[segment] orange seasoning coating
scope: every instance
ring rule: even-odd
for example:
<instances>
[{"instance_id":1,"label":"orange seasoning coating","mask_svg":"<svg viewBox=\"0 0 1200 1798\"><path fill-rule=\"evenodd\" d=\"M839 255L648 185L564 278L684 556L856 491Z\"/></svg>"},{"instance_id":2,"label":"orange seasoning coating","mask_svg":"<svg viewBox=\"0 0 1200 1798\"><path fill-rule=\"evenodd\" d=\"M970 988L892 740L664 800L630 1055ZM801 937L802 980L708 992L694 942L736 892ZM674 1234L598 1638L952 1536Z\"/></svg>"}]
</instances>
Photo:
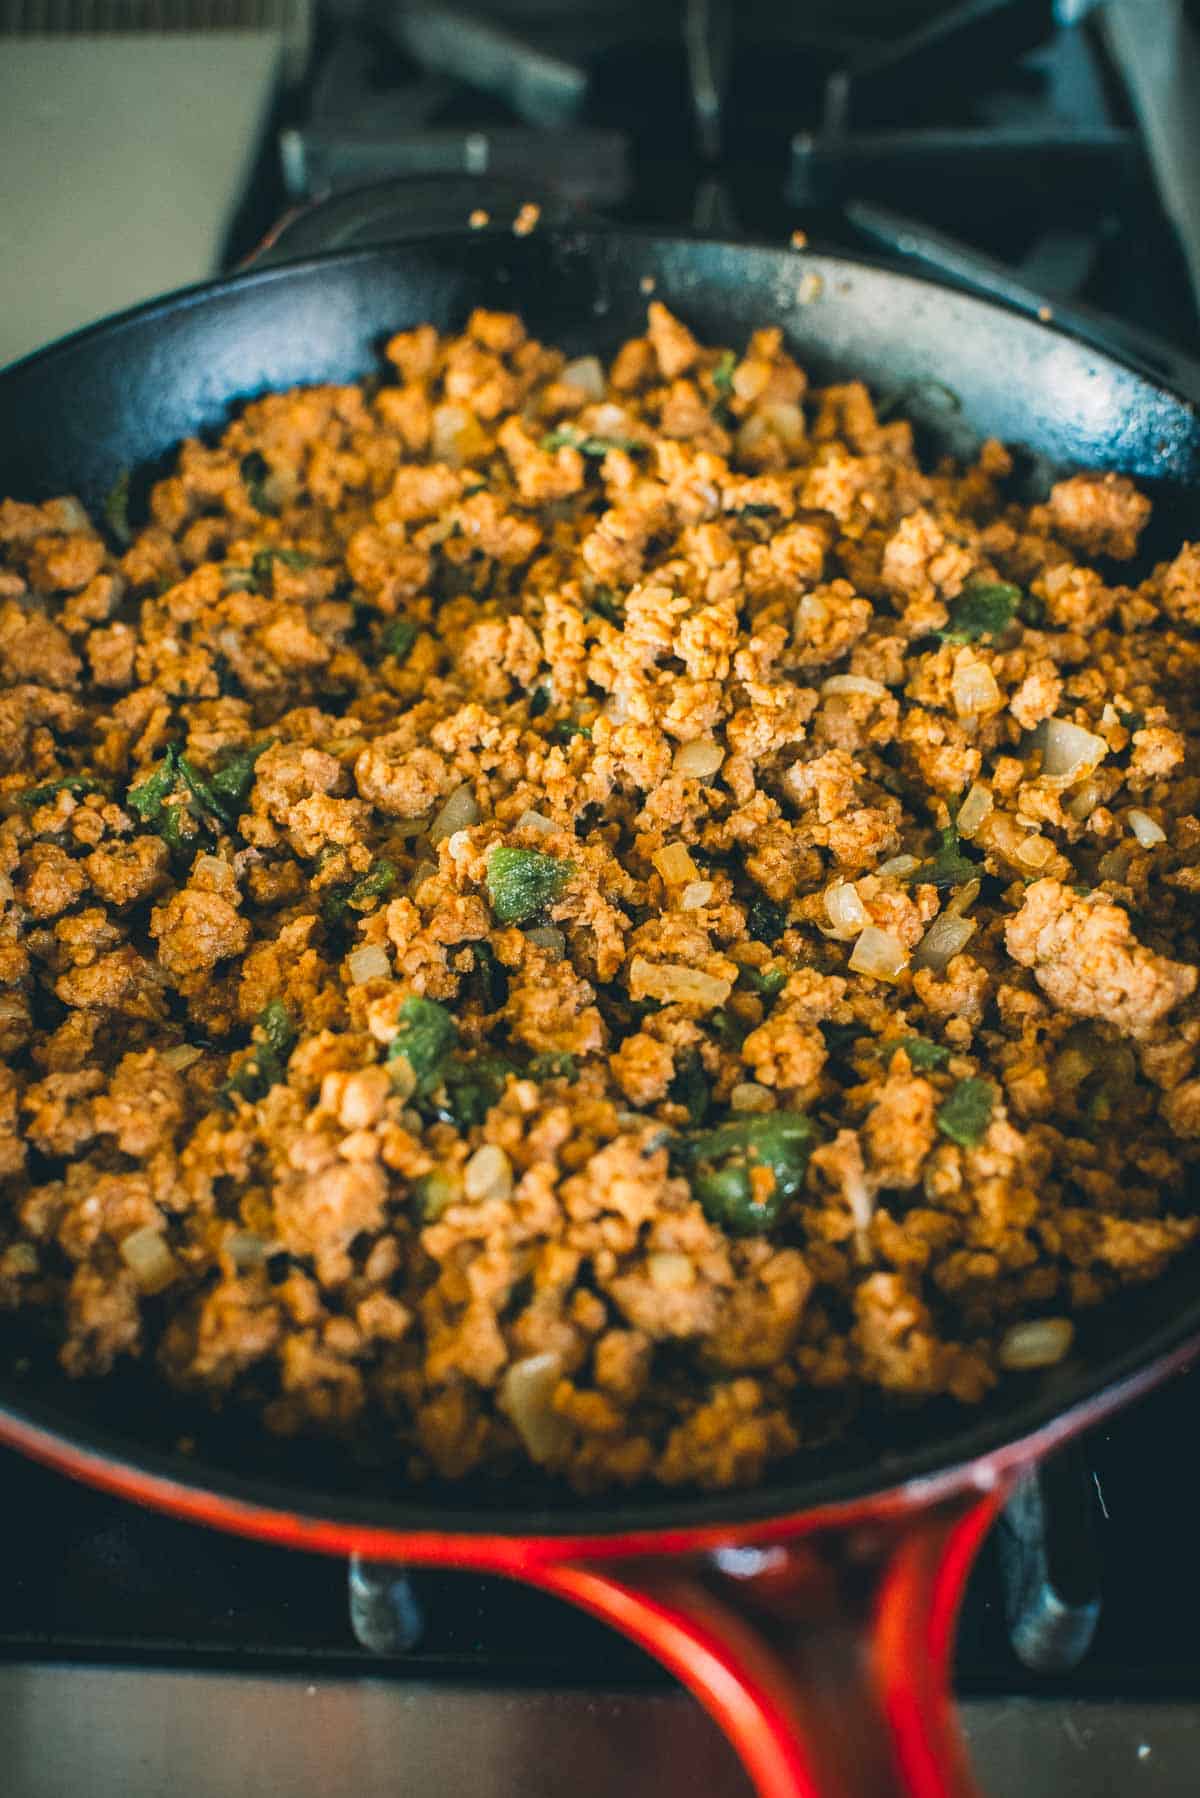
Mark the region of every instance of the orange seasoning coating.
<instances>
[{"instance_id":1,"label":"orange seasoning coating","mask_svg":"<svg viewBox=\"0 0 1200 1798\"><path fill-rule=\"evenodd\" d=\"M656 297L644 331L605 362L536 343L517 317L480 310L452 337L422 325L392 338L384 383L296 390L252 402L214 445L186 442L133 530L91 521L75 499L0 506L0 1305L50 1313L71 1375L99 1378L140 1355L183 1392L260 1409L269 1429L367 1445L413 1480L535 1465L585 1491L639 1482L733 1486L827 1437L831 1392L976 1401L1069 1349L1072 1315L1160 1272L1197 1234L1184 1189L1199 1151L1200 547L1148 572L1134 564L1150 504L1124 476L1074 473L1034 506L1010 497L1006 449L987 442L971 466L921 466L905 419L882 421L862 384L813 388L773 327L734 348L706 345Z\"/></svg>"}]
</instances>

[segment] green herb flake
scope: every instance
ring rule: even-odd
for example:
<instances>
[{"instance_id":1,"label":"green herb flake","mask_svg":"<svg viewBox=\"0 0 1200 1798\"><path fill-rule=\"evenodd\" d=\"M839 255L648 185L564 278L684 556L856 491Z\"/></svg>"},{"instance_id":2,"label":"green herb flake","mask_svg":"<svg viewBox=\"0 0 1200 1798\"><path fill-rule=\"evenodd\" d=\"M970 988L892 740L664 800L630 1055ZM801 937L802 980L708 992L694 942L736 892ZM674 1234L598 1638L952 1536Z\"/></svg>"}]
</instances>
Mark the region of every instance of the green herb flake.
<instances>
[{"instance_id":1,"label":"green herb flake","mask_svg":"<svg viewBox=\"0 0 1200 1798\"><path fill-rule=\"evenodd\" d=\"M964 644L1001 636L1012 622L1022 598L1022 590L1010 584L973 581L967 584L958 598L951 604L948 625L937 634L944 643Z\"/></svg>"},{"instance_id":2,"label":"green herb flake","mask_svg":"<svg viewBox=\"0 0 1200 1798\"><path fill-rule=\"evenodd\" d=\"M256 1040L247 1054L225 1082L222 1092L225 1097L238 1096L252 1104L262 1099L270 1089L285 1080L288 1060L297 1040L297 1029L282 1000L273 999L259 1013L255 1028Z\"/></svg>"},{"instance_id":3,"label":"green herb flake","mask_svg":"<svg viewBox=\"0 0 1200 1798\"><path fill-rule=\"evenodd\" d=\"M789 976L787 970L774 968L763 970L742 966L740 972L751 990L768 999L773 999L781 992Z\"/></svg>"},{"instance_id":4,"label":"green herb flake","mask_svg":"<svg viewBox=\"0 0 1200 1798\"><path fill-rule=\"evenodd\" d=\"M845 1023L824 1021L819 1026L829 1056L835 1060L846 1062L867 1033L863 1025L856 1021Z\"/></svg>"},{"instance_id":5,"label":"green herb flake","mask_svg":"<svg viewBox=\"0 0 1200 1798\"><path fill-rule=\"evenodd\" d=\"M106 793L108 788L105 782L91 776L65 776L37 786L23 790L16 795L17 802L23 809L32 810L50 801L60 792L66 791L77 798L92 793Z\"/></svg>"},{"instance_id":6,"label":"green herb flake","mask_svg":"<svg viewBox=\"0 0 1200 1798\"><path fill-rule=\"evenodd\" d=\"M991 1121L995 1099L995 1089L990 1081L980 1078L969 1078L958 1082L937 1112L936 1119L938 1128L953 1141L963 1147L972 1147L983 1137Z\"/></svg>"},{"instance_id":7,"label":"green herb flake","mask_svg":"<svg viewBox=\"0 0 1200 1798\"><path fill-rule=\"evenodd\" d=\"M678 1058L674 1077L669 1087L667 1096L671 1102L683 1106L687 1112L689 1125L695 1128L703 1124L709 1109L711 1099L710 1086L699 1054L694 1048L685 1050Z\"/></svg>"},{"instance_id":8,"label":"green herb flake","mask_svg":"<svg viewBox=\"0 0 1200 1798\"><path fill-rule=\"evenodd\" d=\"M593 593L587 610L618 628L623 628L625 621L625 612L618 596L612 588L600 587Z\"/></svg>"},{"instance_id":9,"label":"green herb flake","mask_svg":"<svg viewBox=\"0 0 1200 1798\"><path fill-rule=\"evenodd\" d=\"M533 1056L530 1060L526 1071L527 1077L539 1083L554 1079L562 1079L573 1081L578 1077L578 1064L575 1056L565 1052L545 1052Z\"/></svg>"},{"instance_id":10,"label":"green herb flake","mask_svg":"<svg viewBox=\"0 0 1200 1798\"><path fill-rule=\"evenodd\" d=\"M250 571L253 582L260 591L265 591L271 586L273 563L278 562L291 571L298 572L315 566L315 558L305 552L272 546L257 551L252 558Z\"/></svg>"},{"instance_id":11,"label":"green herb flake","mask_svg":"<svg viewBox=\"0 0 1200 1798\"><path fill-rule=\"evenodd\" d=\"M129 518L130 490L131 475L127 468L120 473L102 502L102 511L111 539L119 549L126 549L132 541L133 533Z\"/></svg>"},{"instance_id":12,"label":"green herb flake","mask_svg":"<svg viewBox=\"0 0 1200 1798\"><path fill-rule=\"evenodd\" d=\"M252 505L260 513L270 513L273 509L266 493L265 486L271 475L270 465L259 451L252 451L242 458L239 471Z\"/></svg>"},{"instance_id":13,"label":"green herb flake","mask_svg":"<svg viewBox=\"0 0 1200 1798\"><path fill-rule=\"evenodd\" d=\"M425 1097L440 1084L458 1039L457 1026L449 1011L438 1002L414 996L405 1000L399 1011L399 1029L389 1048L387 1060L406 1059L415 1077L415 1097Z\"/></svg>"},{"instance_id":14,"label":"green herb flake","mask_svg":"<svg viewBox=\"0 0 1200 1798\"><path fill-rule=\"evenodd\" d=\"M643 452L646 446L640 442L629 439L587 434L570 425L563 425L548 433L541 440L541 449L552 452L564 447L574 448L587 458L603 458L612 450L621 450L632 455Z\"/></svg>"},{"instance_id":15,"label":"green herb flake","mask_svg":"<svg viewBox=\"0 0 1200 1798\"><path fill-rule=\"evenodd\" d=\"M960 846L961 840L954 826L950 824L939 832L939 848L931 859L919 865L907 878L914 885L929 884L941 889L954 887L974 878L979 874L979 864L964 856Z\"/></svg>"},{"instance_id":16,"label":"green herb flake","mask_svg":"<svg viewBox=\"0 0 1200 1798\"><path fill-rule=\"evenodd\" d=\"M913 1069L918 1072L936 1071L946 1068L950 1058L950 1051L945 1046L918 1035L914 1035L880 1044L881 1054L889 1057L897 1050L904 1050Z\"/></svg>"},{"instance_id":17,"label":"green herb flake","mask_svg":"<svg viewBox=\"0 0 1200 1798\"><path fill-rule=\"evenodd\" d=\"M483 1125L491 1108L501 1099L508 1080L518 1073L516 1066L504 1057L492 1054L483 1054L470 1058L454 1057L446 1067L444 1077L444 1102L438 1106L437 1113L441 1121L453 1123L462 1131Z\"/></svg>"},{"instance_id":18,"label":"green herb flake","mask_svg":"<svg viewBox=\"0 0 1200 1798\"><path fill-rule=\"evenodd\" d=\"M507 925L523 923L560 896L574 872L574 864L542 852L500 845L493 850L487 863L487 886L493 913L499 923Z\"/></svg>"},{"instance_id":19,"label":"green herb flake","mask_svg":"<svg viewBox=\"0 0 1200 1798\"><path fill-rule=\"evenodd\" d=\"M591 740L592 734L590 727L578 724L572 720L564 719L556 722L551 728L550 735L553 740L563 743L568 743L576 738Z\"/></svg>"},{"instance_id":20,"label":"green herb flake","mask_svg":"<svg viewBox=\"0 0 1200 1798\"><path fill-rule=\"evenodd\" d=\"M788 923L788 907L760 896L752 901L747 910L747 926L750 936L771 946L784 934Z\"/></svg>"},{"instance_id":21,"label":"green herb flake","mask_svg":"<svg viewBox=\"0 0 1200 1798\"><path fill-rule=\"evenodd\" d=\"M730 396L734 390L734 383L733 379L738 359L735 351L728 349L721 352L711 371L712 383L717 392L726 397Z\"/></svg>"},{"instance_id":22,"label":"green herb flake","mask_svg":"<svg viewBox=\"0 0 1200 1798\"><path fill-rule=\"evenodd\" d=\"M694 1195L708 1218L733 1235L764 1234L777 1224L788 1204L801 1193L816 1132L813 1122L802 1112L781 1111L728 1122L683 1140L675 1151L689 1178ZM773 1180L765 1196L756 1196L755 1170L762 1167L769 1170Z\"/></svg>"},{"instance_id":23,"label":"green herb flake","mask_svg":"<svg viewBox=\"0 0 1200 1798\"><path fill-rule=\"evenodd\" d=\"M470 943L473 960L473 966L468 978L470 990L486 1014L498 1011L507 1001L509 984L507 972L487 941L482 940Z\"/></svg>"},{"instance_id":24,"label":"green herb flake","mask_svg":"<svg viewBox=\"0 0 1200 1798\"><path fill-rule=\"evenodd\" d=\"M412 648L419 633L419 626L411 619L397 618L391 620L385 627L381 636L381 646L384 654L402 661L406 659Z\"/></svg>"}]
</instances>

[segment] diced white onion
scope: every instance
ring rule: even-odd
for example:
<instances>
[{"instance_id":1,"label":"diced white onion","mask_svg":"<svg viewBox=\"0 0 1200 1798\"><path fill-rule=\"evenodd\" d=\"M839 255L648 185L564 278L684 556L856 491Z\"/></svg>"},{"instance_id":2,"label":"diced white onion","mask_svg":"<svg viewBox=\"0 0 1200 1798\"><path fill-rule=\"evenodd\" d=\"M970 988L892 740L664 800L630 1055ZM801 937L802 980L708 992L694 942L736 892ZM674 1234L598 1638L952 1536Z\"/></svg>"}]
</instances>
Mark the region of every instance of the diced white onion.
<instances>
[{"instance_id":1,"label":"diced white onion","mask_svg":"<svg viewBox=\"0 0 1200 1798\"><path fill-rule=\"evenodd\" d=\"M675 842L663 846L654 853L652 860L654 866L667 885L681 885L701 878L701 873L686 847L681 843Z\"/></svg>"},{"instance_id":2,"label":"diced white onion","mask_svg":"<svg viewBox=\"0 0 1200 1798\"><path fill-rule=\"evenodd\" d=\"M360 985L372 980L391 977L391 965L387 952L379 944L367 944L356 948L347 958L347 967L352 984Z\"/></svg>"},{"instance_id":3,"label":"diced white onion","mask_svg":"<svg viewBox=\"0 0 1200 1798\"><path fill-rule=\"evenodd\" d=\"M716 774L724 761L724 749L712 739L698 739L681 745L676 752L674 758L675 772L686 777L706 779Z\"/></svg>"},{"instance_id":4,"label":"diced white onion","mask_svg":"<svg viewBox=\"0 0 1200 1798\"><path fill-rule=\"evenodd\" d=\"M680 1252L660 1251L647 1256L647 1272L652 1284L660 1291L671 1291L687 1289L695 1283L696 1275L695 1267L690 1257Z\"/></svg>"},{"instance_id":5,"label":"diced white onion","mask_svg":"<svg viewBox=\"0 0 1200 1798\"><path fill-rule=\"evenodd\" d=\"M133 1274L140 1289L148 1293L158 1292L173 1281L179 1269L159 1225L148 1224L127 1235L119 1245L120 1255Z\"/></svg>"},{"instance_id":6,"label":"diced white onion","mask_svg":"<svg viewBox=\"0 0 1200 1798\"><path fill-rule=\"evenodd\" d=\"M559 1356L550 1350L511 1363L501 1382L498 1397L499 1406L511 1419L532 1459L540 1463L551 1459L565 1448L570 1440L570 1427L566 1419L553 1410L553 1396L563 1372Z\"/></svg>"},{"instance_id":7,"label":"diced white onion","mask_svg":"<svg viewBox=\"0 0 1200 1798\"><path fill-rule=\"evenodd\" d=\"M908 956L902 944L890 933L868 923L859 936L849 960L851 970L879 979L892 982L897 980L908 964Z\"/></svg>"},{"instance_id":8,"label":"diced white onion","mask_svg":"<svg viewBox=\"0 0 1200 1798\"><path fill-rule=\"evenodd\" d=\"M993 808L993 799L990 790L985 786L975 783L969 789L960 807L955 823L959 836L969 839L974 836Z\"/></svg>"},{"instance_id":9,"label":"diced white onion","mask_svg":"<svg viewBox=\"0 0 1200 1798\"><path fill-rule=\"evenodd\" d=\"M1027 1320L1010 1327L1001 1340L997 1357L1001 1366L1009 1371L1030 1370L1051 1366L1061 1361L1070 1349L1074 1338L1074 1324L1067 1318Z\"/></svg>"},{"instance_id":10,"label":"diced white onion","mask_svg":"<svg viewBox=\"0 0 1200 1798\"><path fill-rule=\"evenodd\" d=\"M730 1094L730 1105L733 1110L745 1112L767 1112L774 1109L775 1099L770 1089L756 1082L743 1082L734 1086Z\"/></svg>"},{"instance_id":11,"label":"diced white onion","mask_svg":"<svg viewBox=\"0 0 1200 1798\"><path fill-rule=\"evenodd\" d=\"M1033 833L1018 844L1013 852L1014 858L1021 865L1032 870L1044 868L1056 853L1053 843L1038 833Z\"/></svg>"},{"instance_id":12,"label":"diced white onion","mask_svg":"<svg viewBox=\"0 0 1200 1798\"><path fill-rule=\"evenodd\" d=\"M707 880L691 881L685 886L680 896L680 909L686 911L699 909L707 905L713 897L714 883Z\"/></svg>"},{"instance_id":13,"label":"diced white onion","mask_svg":"<svg viewBox=\"0 0 1200 1798\"><path fill-rule=\"evenodd\" d=\"M205 853L197 857L192 872L193 878L197 876L224 885L229 881L232 871L228 864L220 857Z\"/></svg>"},{"instance_id":14,"label":"diced white onion","mask_svg":"<svg viewBox=\"0 0 1200 1798\"><path fill-rule=\"evenodd\" d=\"M473 1202L507 1199L510 1195L513 1183L511 1162L505 1152L495 1144L485 1144L468 1161L463 1171L463 1186L466 1197Z\"/></svg>"},{"instance_id":15,"label":"diced white onion","mask_svg":"<svg viewBox=\"0 0 1200 1798\"><path fill-rule=\"evenodd\" d=\"M910 854L902 854L891 858L879 865L875 872L881 877L904 878L913 872L920 865L917 857Z\"/></svg>"},{"instance_id":16,"label":"diced white onion","mask_svg":"<svg viewBox=\"0 0 1200 1798\"><path fill-rule=\"evenodd\" d=\"M561 930L553 926L539 926L528 930L525 934L528 941L548 952L557 960L562 960L566 954L567 942L565 935Z\"/></svg>"},{"instance_id":17,"label":"diced white onion","mask_svg":"<svg viewBox=\"0 0 1200 1798\"><path fill-rule=\"evenodd\" d=\"M94 534L93 527L86 511L81 502L75 496L64 496L51 503L51 508L54 514L56 529L65 532L84 532Z\"/></svg>"},{"instance_id":18,"label":"diced white onion","mask_svg":"<svg viewBox=\"0 0 1200 1798\"><path fill-rule=\"evenodd\" d=\"M888 689L882 683L869 677L851 674L841 674L828 677L821 685L821 694L826 697L846 694L863 695L875 698L887 697Z\"/></svg>"},{"instance_id":19,"label":"diced white onion","mask_svg":"<svg viewBox=\"0 0 1200 1798\"><path fill-rule=\"evenodd\" d=\"M804 416L801 408L793 402L778 402L760 406L757 415L786 447L794 449L803 443L805 434Z\"/></svg>"},{"instance_id":20,"label":"diced white onion","mask_svg":"<svg viewBox=\"0 0 1200 1798\"><path fill-rule=\"evenodd\" d=\"M565 366L561 373L561 380L583 391L591 400L598 401L603 399L605 388L604 374L599 360L594 356L588 355L576 359Z\"/></svg>"},{"instance_id":21,"label":"diced white onion","mask_svg":"<svg viewBox=\"0 0 1200 1798\"><path fill-rule=\"evenodd\" d=\"M1105 853L1098 862L1097 871L1101 880L1123 882L1128 874L1131 851L1125 848L1116 848Z\"/></svg>"},{"instance_id":22,"label":"diced white onion","mask_svg":"<svg viewBox=\"0 0 1200 1798\"><path fill-rule=\"evenodd\" d=\"M917 947L913 957L913 965L918 968L928 968L939 974L945 971L951 959L963 949L975 933L977 926L973 920L944 913L935 919Z\"/></svg>"},{"instance_id":23,"label":"diced white onion","mask_svg":"<svg viewBox=\"0 0 1200 1798\"><path fill-rule=\"evenodd\" d=\"M392 838L399 841L405 841L426 835L430 827L428 818L422 817L394 818L388 831Z\"/></svg>"},{"instance_id":24,"label":"diced white onion","mask_svg":"<svg viewBox=\"0 0 1200 1798\"><path fill-rule=\"evenodd\" d=\"M431 424L431 449L433 458L456 467L474 460L487 449L487 440L474 414L463 406L445 402L434 409Z\"/></svg>"},{"instance_id":25,"label":"diced white onion","mask_svg":"<svg viewBox=\"0 0 1200 1798\"><path fill-rule=\"evenodd\" d=\"M630 965L629 980L630 995L633 999L654 998L666 1003L693 1004L705 1009L712 1009L723 1004L732 990L732 981L712 976L702 971L675 964L655 964L640 956L634 956Z\"/></svg>"},{"instance_id":26,"label":"diced white onion","mask_svg":"<svg viewBox=\"0 0 1200 1798\"><path fill-rule=\"evenodd\" d=\"M435 845L460 830L470 828L480 820L480 812L471 786L463 783L448 796L429 827L430 841Z\"/></svg>"},{"instance_id":27,"label":"diced white onion","mask_svg":"<svg viewBox=\"0 0 1200 1798\"><path fill-rule=\"evenodd\" d=\"M944 908L943 915L956 916L964 916L979 896L982 886L981 879L975 878L966 882L954 891Z\"/></svg>"},{"instance_id":28,"label":"diced white onion","mask_svg":"<svg viewBox=\"0 0 1200 1798\"><path fill-rule=\"evenodd\" d=\"M1102 801L1103 791L1099 782L1088 778L1064 801L1064 808L1077 822L1084 822Z\"/></svg>"},{"instance_id":29,"label":"diced white onion","mask_svg":"<svg viewBox=\"0 0 1200 1798\"><path fill-rule=\"evenodd\" d=\"M598 436L620 438L630 438L632 421L624 406L611 401L588 408L582 421L587 431Z\"/></svg>"},{"instance_id":30,"label":"diced white onion","mask_svg":"<svg viewBox=\"0 0 1200 1798\"><path fill-rule=\"evenodd\" d=\"M191 1066L202 1058L203 1051L198 1047L182 1042L162 1051L160 1058L164 1065L177 1071L182 1071Z\"/></svg>"},{"instance_id":31,"label":"diced white onion","mask_svg":"<svg viewBox=\"0 0 1200 1798\"><path fill-rule=\"evenodd\" d=\"M830 929L826 933L837 940L848 941L854 940L870 923L870 917L858 894L855 886L848 882L839 882L826 889L824 895L825 910L830 922Z\"/></svg>"},{"instance_id":32,"label":"diced white onion","mask_svg":"<svg viewBox=\"0 0 1200 1798\"><path fill-rule=\"evenodd\" d=\"M843 1192L849 1206L856 1230L861 1234L869 1230L876 1208L876 1199L868 1183L860 1160L855 1164L847 1166L843 1184Z\"/></svg>"},{"instance_id":33,"label":"diced white onion","mask_svg":"<svg viewBox=\"0 0 1200 1798\"><path fill-rule=\"evenodd\" d=\"M977 661L971 661L955 667L951 681L951 690L957 715L962 718L979 716L1000 709L1004 701L990 665Z\"/></svg>"},{"instance_id":34,"label":"diced white onion","mask_svg":"<svg viewBox=\"0 0 1200 1798\"><path fill-rule=\"evenodd\" d=\"M1166 841L1166 834L1158 823L1148 814L1142 810L1134 809L1128 813L1128 822L1139 843L1144 847L1151 847Z\"/></svg>"},{"instance_id":35,"label":"diced white onion","mask_svg":"<svg viewBox=\"0 0 1200 1798\"><path fill-rule=\"evenodd\" d=\"M266 1243L262 1237L256 1233L242 1230L234 1232L224 1240L224 1248L238 1269L242 1269L260 1265L266 1257Z\"/></svg>"},{"instance_id":36,"label":"diced white onion","mask_svg":"<svg viewBox=\"0 0 1200 1798\"><path fill-rule=\"evenodd\" d=\"M1108 746L1104 739L1066 720L1052 718L1041 722L1032 734L1032 746L1042 754L1042 774L1045 778L1070 784L1094 771L1108 753Z\"/></svg>"},{"instance_id":37,"label":"diced white onion","mask_svg":"<svg viewBox=\"0 0 1200 1798\"><path fill-rule=\"evenodd\" d=\"M542 814L534 810L525 810L516 821L516 828L531 830L543 835L552 833L556 827L553 822Z\"/></svg>"}]
</instances>

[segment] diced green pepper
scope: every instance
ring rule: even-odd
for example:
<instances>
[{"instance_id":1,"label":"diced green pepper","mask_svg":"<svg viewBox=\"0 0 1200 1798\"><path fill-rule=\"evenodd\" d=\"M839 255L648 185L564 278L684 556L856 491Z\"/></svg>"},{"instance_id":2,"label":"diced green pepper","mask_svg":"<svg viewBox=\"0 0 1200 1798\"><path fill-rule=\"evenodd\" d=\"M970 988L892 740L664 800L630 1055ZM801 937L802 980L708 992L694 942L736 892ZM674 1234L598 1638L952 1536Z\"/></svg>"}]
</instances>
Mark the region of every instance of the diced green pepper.
<instances>
[{"instance_id":1,"label":"diced green pepper","mask_svg":"<svg viewBox=\"0 0 1200 1798\"><path fill-rule=\"evenodd\" d=\"M493 849L487 863L487 884L494 917L502 924L518 924L524 922L560 896L574 872L574 864L542 852L500 845Z\"/></svg>"},{"instance_id":2,"label":"diced green pepper","mask_svg":"<svg viewBox=\"0 0 1200 1798\"><path fill-rule=\"evenodd\" d=\"M801 1191L817 1130L805 1113L781 1111L730 1121L684 1140L677 1152L686 1169L695 1196L708 1218L732 1234L760 1234L768 1232L779 1220L787 1206ZM770 1183L755 1182L754 1173L762 1168L769 1172Z\"/></svg>"},{"instance_id":3,"label":"diced green pepper","mask_svg":"<svg viewBox=\"0 0 1200 1798\"><path fill-rule=\"evenodd\" d=\"M913 885L930 884L940 888L954 887L976 877L980 873L979 865L964 855L960 846L961 840L954 826L950 824L939 832L939 846L933 858L919 865L907 878Z\"/></svg>"},{"instance_id":4,"label":"diced green pepper","mask_svg":"<svg viewBox=\"0 0 1200 1798\"><path fill-rule=\"evenodd\" d=\"M63 790L77 797L92 793L104 793L108 791L107 783L91 776L66 776L22 791L15 796L22 809L31 810L46 803Z\"/></svg>"},{"instance_id":5,"label":"diced green pepper","mask_svg":"<svg viewBox=\"0 0 1200 1798\"><path fill-rule=\"evenodd\" d=\"M285 1079L288 1059L297 1040L296 1026L281 999L272 999L261 1011L256 1021L257 1041L225 1082L222 1092L227 1097L235 1095L255 1104L273 1087Z\"/></svg>"},{"instance_id":6,"label":"diced green pepper","mask_svg":"<svg viewBox=\"0 0 1200 1798\"><path fill-rule=\"evenodd\" d=\"M989 1080L973 1077L958 1082L936 1113L937 1127L950 1139L961 1146L970 1147L977 1143L987 1131L992 1116L995 1099L995 1088Z\"/></svg>"},{"instance_id":7,"label":"diced green pepper","mask_svg":"<svg viewBox=\"0 0 1200 1798\"><path fill-rule=\"evenodd\" d=\"M960 644L980 641L986 637L998 638L1006 630L1016 614L1022 598L1022 589L1007 583L995 583L976 580L967 583L958 598L952 602L947 626L937 633L943 642Z\"/></svg>"},{"instance_id":8,"label":"diced green pepper","mask_svg":"<svg viewBox=\"0 0 1200 1798\"><path fill-rule=\"evenodd\" d=\"M526 1070L527 1077L538 1082L554 1079L574 1080L577 1076L578 1066L575 1055L564 1052L545 1052L532 1056Z\"/></svg>"},{"instance_id":9,"label":"diced green pepper","mask_svg":"<svg viewBox=\"0 0 1200 1798\"><path fill-rule=\"evenodd\" d=\"M471 1058L455 1057L448 1063L444 1076L444 1104L439 1109L439 1116L463 1130L482 1125L489 1111L501 1098L508 1080L519 1072L514 1064L502 1056L483 1054Z\"/></svg>"},{"instance_id":10,"label":"diced green pepper","mask_svg":"<svg viewBox=\"0 0 1200 1798\"><path fill-rule=\"evenodd\" d=\"M407 1060L415 1078L415 1097L425 1097L440 1083L458 1038L457 1026L449 1011L438 1002L414 996L405 1000L399 1011L399 1029L389 1048L388 1061L402 1057Z\"/></svg>"}]
</instances>

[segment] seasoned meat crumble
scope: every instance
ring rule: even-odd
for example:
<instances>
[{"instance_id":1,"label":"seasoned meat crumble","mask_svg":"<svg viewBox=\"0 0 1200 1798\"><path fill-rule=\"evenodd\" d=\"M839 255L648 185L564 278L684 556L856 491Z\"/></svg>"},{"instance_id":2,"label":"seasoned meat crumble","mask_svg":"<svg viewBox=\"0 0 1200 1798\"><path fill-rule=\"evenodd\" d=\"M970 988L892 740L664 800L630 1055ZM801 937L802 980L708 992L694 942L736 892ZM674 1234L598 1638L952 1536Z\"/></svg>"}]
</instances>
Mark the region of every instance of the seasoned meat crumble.
<instances>
[{"instance_id":1,"label":"seasoned meat crumble","mask_svg":"<svg viewBox=\"0 0 1200 1798\"><path fill-rule=\"evenodd\" d=\"M296 390L252 402L213 446L189 440L133 527L123 486L95 522L73 498L0 505L0 1304L53 1316L68 1373L97 1377L140 1355L182 1392L261 1411L270 1430L384 1445L410 1479L539 1467L583 1490L645 1481L718 1487L748 1482L828 1428L829 1394L977 1400L1070 1351L1072 1314L1161 1271L1200 1229L1188 1182L1200 1148L1198 545L1126 585L1150 504L1122 475L1074 473L1034 506L1013 499L1009 452L989 441L971 466L921 466L905 419L882 419L860 383L813 389L774 328L737 350L704 345L660 303L607 368L532 341L518 317L477 310L457 337L422 326L392 338L387 381Z\"/></svg>"}]
</instances>

